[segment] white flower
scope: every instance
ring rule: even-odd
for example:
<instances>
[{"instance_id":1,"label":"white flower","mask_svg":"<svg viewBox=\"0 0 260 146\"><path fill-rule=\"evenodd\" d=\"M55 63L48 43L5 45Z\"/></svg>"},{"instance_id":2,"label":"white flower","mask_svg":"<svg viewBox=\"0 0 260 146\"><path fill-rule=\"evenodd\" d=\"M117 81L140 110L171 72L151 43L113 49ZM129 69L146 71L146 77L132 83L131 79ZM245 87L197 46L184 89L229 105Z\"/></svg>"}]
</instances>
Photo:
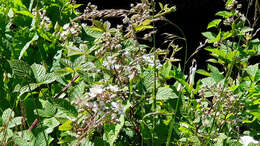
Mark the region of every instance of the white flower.
<instances>
[{"instance_id":1,"label":"white flower","mask_svg":"<svg viewBox=\"0 0 260 146\"><path fill-rule=\"evenodd\" d=\"M241 137L240 138L240 143L244 145L242 146L247 146L251 143L258 144L259 141L256 140L250 136L243 136Z\"/></svg>"},{"instance_id":2,"label":"white flower","mask_svg":"<svg viewBox=\"0 0 260 146\"><path fill-rule=\"evenodd\" d=\"M118 92L119 90L118 86L116 85L110 85L106 88L112 91L113 92Z\"/></svg>"},{"instance_id":3,"label":"white flower","mask_svg":"<svg viewBox=\"0 0 260 146\"><path fill-rule=\"evenodd\" d=\"M68 23L64 25L63 28L65 30L69 28L70 24Z\"/></svg>"},{"instance_id":4,"label":"white flower","mask_svg":"<svg viewBox=\"0 0 260 146\"><path fill-rule=\"evenodd\" d=\"M94 85L91 89L90 87L90 91L89 96L91 97L95 97L99 94L101 94L105 91L104 90L102 85Z\"/></svg>"}]
</instances>

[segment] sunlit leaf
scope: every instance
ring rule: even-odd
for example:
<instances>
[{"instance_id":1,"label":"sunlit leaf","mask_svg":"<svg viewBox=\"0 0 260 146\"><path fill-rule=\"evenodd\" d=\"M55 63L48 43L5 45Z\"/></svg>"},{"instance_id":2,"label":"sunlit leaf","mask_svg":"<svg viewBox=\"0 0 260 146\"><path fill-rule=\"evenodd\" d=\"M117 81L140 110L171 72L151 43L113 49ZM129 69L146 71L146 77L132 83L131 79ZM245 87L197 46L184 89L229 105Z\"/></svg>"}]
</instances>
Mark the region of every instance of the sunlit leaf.
<instances>
[{"instance_id":1,"label":"sunlit leaf","mask_svg":"<svg viewBox=\"0 0 260 146\"><path fill-rule=\"evenodd\" d=\"M223 20L219 19L216 19L212 21L208 24L207 29L214 27L218 27L219 23Z\"/></svg>"},{"instance_id":2,"label":"sunlit leaf","mask_svg":"<svg viewBox=\"0 0 260 146\"><path fill-rule=\"evenodd\" d=\"M58 129L61 131L67 131L72 129L72 121L70 120L68 120L60 126L59 127Z\"/></svg>"}]
</instances>

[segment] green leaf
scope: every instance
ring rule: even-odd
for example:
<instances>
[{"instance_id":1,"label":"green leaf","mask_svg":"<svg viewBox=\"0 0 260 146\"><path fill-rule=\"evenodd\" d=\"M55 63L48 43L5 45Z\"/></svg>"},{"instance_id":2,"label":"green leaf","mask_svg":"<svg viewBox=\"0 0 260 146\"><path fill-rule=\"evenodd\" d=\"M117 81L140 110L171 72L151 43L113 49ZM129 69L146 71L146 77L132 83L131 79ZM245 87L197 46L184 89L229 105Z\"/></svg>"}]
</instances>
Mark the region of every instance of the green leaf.
<instances>
[{"instance_id":1,"label":"green leaf","mask_svg":"<svg viewBox=\"0 0 260 146\"><path fill-rule=\"evenodd\" d=\"M260 69L258 69L255 75L255 77L254 81L256 82L260 81Z\"/></svg>"},{"instance_id":2,"label":"green leaf","mask_svg":"<svg viewBox=\"0 0 260 146\"><path fill-rule=\"evenodd\" d=\"M33 18L34 17L31 12L24 10L18 10L20 11L16 10L15 9L15 13L19 14Z\"/></svg>"},{"instance_id":3,"label":"green leaf","mask_svg":"<svg viewBox=\"0 0 260 146\"><path fill-rule=\"evenodd\" d=\"M22 124L22 118L24 117L16 117L8 123L8 128L12 128Z\"/></svg>"},{"instance_id":4,"label":"green leaf","mask_svg":"<svg viewBox=\"0 0 260 146\"><path fill-rule=\"evenodd\" d=\"M153 29L154 27L150 25L143 25L135 27L135 31L138 32L143 31L149 29Z\"/></svg>"},{"instance_id":5,"label":"green leaf","mask_svg":"<svg viewBox=\"0 0 260 146\"><path fill-rule=\"evenodd\" d=\"M47 146L48 144L48 139L47 140L46 142L46 138L48 138L48 137L47 136L49 135L47 135L43 132L42 131L38 133L35 140L34 146Z\"/></svg>"},{"instance_id":6,"label":"green leaf","mask_svg":"<svg viewBox=\"0 0 260 146\"><path fill-rule=\"evenodd\" d=\"M2 117L3 123L7 123L14 118L14 113L12 109L9 108L7 109L3 112Z\"/></svg>"},{"instance_id":7,"label":"green leaf","mask_svg":"<svg viewBox=\"0 0 260 146\"><path fill-rule=\"evenodd\" d=\"M123 127L125 122L125 114L126 110L128 110L131 105L130 102L126 102L128 103L126 104L123 112L125 113L121 115L120 114L119 123L115 125L113 124L105 124L104 127L104 132L103 139L109 143L111 145L109 146L113 146L115 142L119 135L119 133Z\"/></svg>"},{"instance_id":8,"label":"green leaf","mask_svg":"<svg viewBox=\"0 0 260 146\"><path fill-rule=\"evenodd\" d=\"M220 19L216 19L212 21L208 24L207 29L215 27L216 28L217 28L219 24L222 20Z\"/></svg>"},{"instance_id":9,"label":"green leaf","mask_svg":"<svg viewBox=\"0 0 260 146\"><path fill-rule=\"evenodd\" d=\"M196 72L196 73L206 76L210 76L210 73L202 69L198 69Z\"/></svg>"},{"instance_id":10,"label":"green leaf","mask_svg":"<svg viewBox=\"0 0 260 146\"><path fill-rule=\"evenodd\" d=\"M54 73L47 73L46 75L46 70L43 65L37 64L34 63L31 67L34 74L34 76L36 80L37 83L40 84L48 84L55 81L56 79L56 77Z\"/></svg>"},{"instance_id":11,"label":"green leaf","mask_svg":"<svg viewBox=\"0 0 260 146\"><path fill-rule=\"evenodd\" d=\"M43 107L43 109L37 109L38 111L39 116L44 117L50 117L54 116L57 110L55 106L48 101L47 101L40 99L40 101Z\"/></svg>"},{"instance_id":12,"label":"green leaf","mask_svg":"<svg viewBox=\"0 0 260 146\"><path fill-rule=\"evenodd\" d=\"M46 70L43 65L33 63L35 64L31 65L32 70L35 78L37 82L38 83L42 82L45 76L46 72Z\"/></svg>"},{"instance_id":13,"label":"green leaf","mask_svg":"<svg viewBox=\"0 0 260 146\"><path fill-rule=\"evenodd\" d=\"M53 102L56 108L58 108L60 110L64 113L68 115L68 116L77 117L78 113L75 107L76 106L71 105L71 103L64 99L57 99L53 100Z\"/></svg>"},{"instance_id":14,"label":"green leaf","mask_svg":"<svg viewBox=\"0 0 260 146\"><path fill-rule=\"evenodd\" d=\"M215 34L211 32L204 32L201 34L209 40L209 41L207 42L212 43L216 40L216 34Z\"/></svg>"},{"instance_id":15,"label":"green leaf","mask_svg":"<svg viewBox=\"0 0 260 146\"><path fill-rule=\"evenodd\" d=\"M20 93L18 97L22 96L24 93L30 92L34 90L38 87L37 84L33 83L32 83L28 85L26 85L22 87L18 84L16 86L13 92L19 92Z\"/></svg>"},{"instance_id":16,"label":"green leaf","mask_svg":"<svg viewBox=\"0 0 260 146\"><path fill-rule=\"evenodd\" d=\"M251 76L253 77L251 78L254 78L258 70L258 64L254 64L256 65L251 65L246 68L246 72Z\"/></svg>"},{"instance_id":17,"label":"green leaf","mask_svg":"<svg viewBox=\"0 0 260 146\"><path fill-rule=\"evenodd\" d=\"M68 120L60 126L59 127L58 129L61 131L68 131L72 129L72 121L70 120Z\"/></svg>"},{"instance_id":18,"label":"green leaf","mask_svg":"<svg viewBox=\"0 0 260 146\"><path fill-rule=\"evenodd\" d=\"M49 127L45 130L46 135L47 134L52 133L55 127L56 128L58 125L59 127L60 122L54 117L46 119L43 120L43 126Z\"/></svg>"},{"instance_id":19,"label":"green leaf","mask_svg":"<svg viewBox=\"0 0 260 146\"><path fill-rule=\"evenodd\" d=\"M163 66L161 71L161 75L166 79L170 79L171 77L170 76L170 72L172 65L170 61L166 61L168 62L165 62Z\"/></svg>"},{"instance_id":20,"label":"green leaf","mask_svg":"<svg viewBox=\"0 0 260 146\"><path fill-rule=\"evenodd\" d=\"M159 88L156 95L156 99L159 100L165 100L178 98L178 97L171 88L166 87L163 87Z\"/></svg>"},{"instance_id":21,"label":"green leaf","mask_svg":"<svg viewBox=\"0 0 260 146\"><path fill-rule=\"evenodd\" d=\"M234 15L233 14L232 12L225 11L221 11L215 14L218 16L220 16L224 18L228 18Z\"/></svg>"},{"instance_id":22,"label":"green leaf","mask_svg":"<svg viewBox=\"0 0 260 146\"><path fill-rule=\"evenodd\" d=\"M12 60L10 61L9 62L9 63L12 69L13 73L13 74L22 79L31 79L33 78L32 71L29 65L25 62L21 60Z\"/></svg>"},{"instance_id":23,"label":"green leaf","mask_svg":"<svg viewBox=\"0 0 260 146\"><path fill-rule=\"evenodd\" d=\"M98 29L95 27L91 27L86 25L82 25L83 29L87 35L95 39L96 39L100 38L103 33L102 29Z\"/></svg>"},{"instance_id":24,"label":"green leaf","mask_svg":"<svg viewBox=\"0 0 260 146\"><path fill-rule=\"evenodd\" d=\"M21 59L24 54L31 44L33 42L37 40L38 40L39 37L36 33L33 38L28 42L27 42L21 51L19 57L19 61Z\"/></svg>"},{"instance_id":25,"label":"green leaf","mask_svg":"<svg viewBox=\"0 0 260 146\"><path fill-rule=\"evenodd\" d=\"M215 67L209 64L208 63L208 67L211 72L211 74L210 72L211 76L216 82L217 83L224 79L224 75L223 77L222 73L219 72L218 68Z\"/></svg>"}]
</instances>

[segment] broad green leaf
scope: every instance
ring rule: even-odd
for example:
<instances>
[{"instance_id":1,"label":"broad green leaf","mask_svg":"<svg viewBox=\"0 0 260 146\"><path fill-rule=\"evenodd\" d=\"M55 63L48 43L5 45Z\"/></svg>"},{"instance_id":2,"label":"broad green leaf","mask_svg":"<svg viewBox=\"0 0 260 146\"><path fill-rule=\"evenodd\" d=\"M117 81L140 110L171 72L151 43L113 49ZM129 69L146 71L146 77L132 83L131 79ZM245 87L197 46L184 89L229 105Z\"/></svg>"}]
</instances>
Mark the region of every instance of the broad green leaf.
<instances>
[{"instance_id":1,"label":"broad green leaf","mask_svg":"<svg viewBox=\"0 0 260 146\"><path fill-rule=\"evenodd\" d=\"M14 142L19 146L34 146L34 141L27 141L27 140L20 137L18 137L14 139Z\"/></svg>"},{"instance_id":2,"label":"broad green leaf","mask_svg":"<svg viewBox=\"0 0 260 146\"><path fill-rule=\"evenodd\" d=\"M35 140L34 146L47 146L48 144L48 135L45 133L41 131L41 132L38 133Z\"/></svg>"},{"instance_id":3,"label":"broad green leaf","mask_svg":"<svg viewBox=\"0 0 260 146\"><path fill-rule=\"evenodd\" d=\"M13 119L14 117L14 113L12 109L9 108L7 109L3 112L2 117L3 123L7 123Z\"/></svg>"},{"instance_id":4,"label":"broad green leaf","mask_svg":"<svg viewBox=\"0 0 260 146\"><path fill-rule=\"evenodd\" d=\"M34 63L31 67L34 74L34 76L37 82L38 83L42 82L46 73L46 70L43 65L37 64Z\"/></svg>"},{"instance_id":5,"label":"broad green leaf","mask_svg":"<svg viewBox=\"0 0 260 146\"><path fill-rule=\"evenodd\" d=\"M56 99L54 100L53 101L53 102L56 108L60 110L64 113L68 115L68 116L77 117L78 113L75 107L76 106L71 105L71 103L64 99Z\"/></svg>"},{"instance_id":6,"label":"broad green leaf","mask_svg":"<svg viewBox=\"0 0 260 146\"><path fill-rule=\"evenodd\" d=\"M216 40L216 34L215 34L211 32L204 32L201 34L209 40L209 41L207 42L212 43Z\"/></svg>"},{"instance_id":7,"label":"broad green leaf","mask_svg":"<svg viewBox=\"0 0 260 146\"><path fill-rule=\"evenodd\" d=\"M60 122L54 117L46 119L43 120L43 126L47 126L49 128L45 129L45 133L47 133L48 134L53 132L54 128L57 128L55 127L59 126Z\"/></svg>"},{"instance_id":8,"label":"broad green leaf","mask_svg":"<svg viewBox=\"0 0 260 146\"><path fill-rule=\"evenodd\" d=\"M257 82L260 81L260 69L258 69L255 75L255 80L253 81Z\"/></svg>"},{"instance_id":9,"label":"broad green leaf","mask_svg":"<svg viewBox=\"0 0 260 146\"><path fill-rule=\"evenodd\" d=\"M225 11L221 11L215 14L218 16L220 16L224 18L228 18L232 16L234 14L231 12Z\"/></svg>"},{"instance_id":10,"label":"broad green leaf","mask_svg":"<svg viewBox=\"0 0 260 146\"><path fill-rule=\"evenodd\" d=\"M148 70L149 71L144 71L142 75L143 79L143 83L145 87L148 92L152 92L152 91L154 87L154 82L155 78L154 77L154 73L152 71ZM157 79L156 81L156 88L160 87L161 85L159 81Z\"/></svg>"},{"instance_id":11,"label":"broad green leaf","mask_svg":"<svg viewBox=\"0 0 260 146\"><path fill-rule=\"evenodd\" d=\"M21 51L19 56L19 60L21 60L22 57L31 44L33 42L37 40L38 40L39 36L38 37L37 32L32 39L28 42L27 42Z\"/></svg>"},{"instance_id":12,"label":"broad green leaf","mask_svg":"<svg viewBox=\"0 0 260 146\"><path fill-rule=\"evenodd\" d=\"M216 19L212 21L208 24L207 29L214 27L216 27L217 28L219 24L222 20L220 19Z\"/></svg>"},{"instance_id":13,"label":"broad green leaf","mask_svg":"<svg viewBox=\"0 0 260 146\"><path fill-rule=\"evenodd\" d=\"M42 84L47 84L52 82L56 80L56 77L54 73L46 73L46 70L43 65L37 64L34 63L31 67L34 74L34 76L36 80L36 81L39 85Z\"/></svg>"},{"instance_id":14,"label":"broad green leaf","mask_svg":"<svg viewBox=\"0 0 260 146\"><path fill-rule=\"evenodd\" d=\"M160 87L157 92L156 97L157 100L165 100L178 98L178 97L171 88L165 87Z\"/></svg>"},{"instance_id":15,"label":"broad green leaf","mask_svg":"<svg viewBox=\"0 0 260 146\"><path fill-rule=\"evenodd\" d=\"M121 114L119 119L119 123L115 125L116 124L105 124L104 127L104 132L103 139L109 143L111 145L109 146L113 146L119 135L119 133L123 127L125 123L125 114L126 110L128 110L131 105L128 101L127 104L126 104L123 112L125 113L123 114Z\"/></svg>"},{"instance_id":16,"label":"broad green leaf","mask_svg":"<svg viewBox=\"0 0 260 146\"><path fill-rule=\"evenodd\" d=\"M82 25L83 29L87 35L95 39L96 39L100 38L103 33L103 30L101 29L97 29L97 27L91 27L86 25Z\"/></svg>"},{"instance_id":17,"label":"broad green leaf","mask_svg":"<svg viewBox=\"0 0 260 146\"><path fill-rule=\"evenodd\" d=\"M16 117L8 123L8 128L12 128L22 124L22 118L24 117Z\"/></svg>"},{"instance_id":18,"label":"broad green leaf","mask_svg":"<svg viewBox=\"0 0 260 146\"><path fill-rule=\"evenodd\" d=\"M20 93L18 97L22 96L25 92L26 93L30 92L34 90L38 87L37 84L33 83L32 83L28 85L26 85L22 87L18 84L16 86L13 92L19 92Z\"/></svg>"},{"instance_id":19,"label":"broad green leaf","mask_svg":"<svg viewBox=\"0 0 260 146\"><path fill-rule=\"evenodd\" d=\"M29 65L25 62L21 60L10 60L9 63L12 69L13 73L13 74L22 79L31 79L33 78L33 74L31 73L33 73Z\"/></svg>"},{"instance_id":20,"label":"broad green leaf","mask_svg":"<svg viewBox=\"0 0 260 146\"><path fill-rule=\"evenodd\" d=\"M163 66L161 71L161 75L166 79L170 79L170 72L172 65L170 61L166 61L168 62L165 62Z\"/></svg>"},{"instance_id":21,"label":"broad green leaf","mask_svg":"<svg viewBox=\"0 0 260 146\"><path fill-rule=\"evenodd\" d=\"M25 10L21 10L17 11L16 9L15 13L19 14L33 18L34 17L31 12Z\"/></svg>"},{"instance_id":22,"label":"broad green leaf","mask_svg":"<svg viewBox=\"0 0 260 146\"><path fill-rule=\"evenodd\" d=\"M61 131L68 131L72 129L72 121L70 120L68 120L60 126L59 127L58 129Z\"/></svg>"},{"instance_id":23,"label":"broad green leaf","mask_svg":"<svg viewBox=\"0 0 260 146\"><path fill-rule=\"evenodd\" d=\"M224 75L223 77L222 73L219 72L218 68L215 67L209 64L208 63L208 67L211 72L211 74L210 72L211 76L216 82L217 83L224 79Z\"/></svg>"},{"instance_id":24,"label":"broad green leaf","mask_svg":"<svg viewBox=\"0 0 260 146\"><path fill-rule=\"evenodd\" d=\"M254 64L256 65L251 65L246 68L246 72L253 78L254 78L258 70L258 64Z\"/></svg>"},{"instance_id":25,"label":"broad green leaf","mask_svg":"<svg viewBox=\"0 0 260 146\"><path fill-rule=\"evenodd\" d=\"M60 63L66 67L74 68L73 65L73 64L70 60L63 58L61 60L60 58Z\"/></svg>"},{"instance_id":26,"label":"broad green leaf","mask_svg":"<svg viewBox=\"0 0 260 146\"><path fill-rule=\"evenodd\" d=\"M43 109L39 109L37 110L39 115L39 116L44 117L53 117L55 114L57 110L55 106L48 101L47 101L40 99L40 101L42 105Z\"/></svg>"},{"instance_id":27,"label":"broad green leaf","mask_svg":"<svg viewBox=\"0 0 260 146\"><path fill-rule=\"evenodd\" d=\"M76 59L74 60L73 64L73 68L76 68L81 66L86 60L85 61L85 56L83 55L81 56L80 56Z\"/></svg>"}]
</instances>

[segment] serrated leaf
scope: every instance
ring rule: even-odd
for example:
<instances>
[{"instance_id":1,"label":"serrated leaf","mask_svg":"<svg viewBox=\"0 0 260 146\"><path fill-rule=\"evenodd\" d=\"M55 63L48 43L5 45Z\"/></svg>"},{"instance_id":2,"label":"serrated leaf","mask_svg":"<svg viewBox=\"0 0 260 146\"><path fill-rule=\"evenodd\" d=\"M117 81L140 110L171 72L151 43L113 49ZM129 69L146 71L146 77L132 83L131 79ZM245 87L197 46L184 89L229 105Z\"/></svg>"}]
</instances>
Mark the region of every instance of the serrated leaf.
<instances>
[{"instance_id":1,"label":"serrated leaf","mask_svg":"<svg viewBox=\"0 0 260 146\"><path fill-rule=\"evenodd\" d=\"M256 74L258 70L258 64L254 64L256 65L251 65L246 68L246 71L250 76L255 77Z\"/></svg>"},{"instance_id":2,"label":"serrated leaf","mask_svg":"<svg viewBox=\"0 0 260 146\"><path fill-rule=\"evenodd\" d=\"M210 73L212 78L217 82L215 83L217 83L224 79L224 75L223 77L222 73L219 72L218 68L215 67L209 64L208 65L209 70L210 68L211 73Z\"/></svg>"},{"instance_id":3,"label":"serrated leaf","mask_svg":"<svg viewBox=\"0 0 260 146\"><path fill-rule=\"evenodd\" d=\"M215 27L216 28L217 28L219 24L222 20L220 19L216 19L212 21L208 24L207 29Z\"/></svg>"},{"instance_id":4,"label":"serrated leaf","mask_svg":"<svg viewBox=\"0 0 260 146\"><path fill-rule=\"evenodd\" d=\"M37 82L38 83L42 82L45 76L46 72L46 70L43 65L37 64L34 63L31 67L35 78Z\"/></svg>"},{"instance_id":5,"label":"serrated leaf","mask_svg":"<svg viewBox=\"0 0 260 146\"><path fill-rule=\"evenodd\" d=\"M87 35L95 39L96 39L100 38L103 33L102 29L99 29L95 27L91 27L86 25L82 25L83 29Z\"/></svg>"},{"instance_id":6,"label":"serrated leaf","mask_svg":"<svg viewBox=\"0 0 260 146\"><path fill-rule=\"evenodd\" d=\"M33 42L37 40L38 40L39 37L36 33L33 38L28 42L27 42L21 51L19 57L19 61L21 59L24 54L31 44Z\"/></svg>"},{"instance_id":7,"label":"serrated leaf","mask_svg":"<svg viewBox=\"0 0 260 146\"><path fill-rule=\"evenodd\" d=\"M172 65L170 61L166 61L168 62L165 62L163 66L161 71L161 75L166 79L170 79L170 71L172 67Z\"/></svg>"},{"instance_id":8,"label":"serrated leaf","mask_svg":"<svg viewBox=\"0 0 260 146\"><path fill-rule=\"evenodd\" d=\"M12 119L14 118L14 113L12 109L9 108L7 109L3 112L2 117L3 123L7 123Z\"/></svg>"},{"instance_id":9,"label":"serrated leaf","mask_svg":"<svg viewBox=\"0 0 260 146\"><path fill-rule=\"evenodd\" d=\"M81 66L85 61L85 56L83 55L81 56L78 57L78 58L74 60L73 64L73 68L75 68Z\"/></svg>"},{"instance_id":10,"label":"serrated leaf","mask_svg":"<svg viewBox=\"0 0 260 146\"><path fill-rule=\"evenodd\" d=\"M72 121L70 120L68 120L60 126L59 127L58 129L61 131L68 131L72 129Z\"/></svg>"},{"instance_id":11,"label":"serrated leaf","mask_svg":"<svg viewBox=\"0 0 260 146\"><path fill-rule=\"evenodd\" d=\"M255 80L253 81L257 82L260 81L260 69L258 69L255 75Z\"/></svg>"},{"instance_id":12,"label":"serrated leaf","mask_svg":"<svg viewBox=\"0 0 260 146\"><path fill-rule=\"evenodd\" d=\"M36 137L35 141L34 146L47 146L48 144L48 139L47 140L46 142L46 138L48 138L48 137L48 135L43 132L39 132Z\"/></svg>"},{"instance_id":13,"label":"serrated leaf","mask_svg":"<svg viewBox=\"0 0 260 146\"><path fill-rule=\"evenodd\" d=\"M76 106L71 105L71 103L64 99L55 99L53 102L56 108L60 110L64 113L68 115L68 116L77 117L78 112L77 111L75 107Z\"/></svg>"},{"instance_id":14,"label":"serrated leaf","mask_svg":"<svg viewBox=\"0 0 260 146\"><path fill-rule=\"evenodd\" d=\"M54 117L46 119L43 120L43 126L47 126L49 128L45 129L45 133L49 134L50 133L55 129L53 128L55 128L61 123Z\"/></svg>"},{"instance_id":15,"label":"serrated leaf","mask_svg":"<svg viewBox=\"0 0 260 146\"><path fill-rule=\"evenodd\" d=\"M14 142L19 146L34 146L34 143L33 145L34 141L28 141L20 137L18 137L14 139Z\"/></svg>"},{"instance_id":16,"label":"serrated leaf","mask_svg":"<svg viewBox=\"0 0 260 146\"><path fill-rule=\"evenodd\" d=\"M24 87L20 87L19 84L17 85L14 91L15 92L20 92L19 96L18 97L22 96L24 93L30 92L34 90L39 86L36 85L38 84L32 83L31 84L23 86Z\"/></svg>"},{"instance_id":17,"label":"serrated leaf","mask_svg":"<svg viewBox=\"0 0 260 146\"><path fill-rule=\"evenodd\" d=\"M8 128L13 128L14 127L22 124L22 118L24 117L16 117L8 123Z\"/></svg>"},{"instance_id":18,"label":"serrated leaf","mask_svg":"<svg viewBox=\"0 0 260 146\"><path fill-rule=\"evenodd\" d=\"M60 63L66 67L68 67L73 68L73 64L70 60L63 58L61 60L60 58Z\"/></svg>"},{"instance_id":19,"label":"serrated leaf","mask_svg":"<svg viewBox=\"0 0 260 146\"><path fill-rule=\"evenodd\" d=\"M156 95L156 99L159 100L165 100L178 98L178 97L171 88L166 87L163 87L159 88Z\"/></svg>"},{"instance_id":20,"label":"serrated leaf","mask_svg":"<svg viewBox=\"0 0 260 146\"><path fill-rule=\"evenodd\" d=\"M50 117L54 116L57 110L55 106L51 103L48 101L47 101L40 99L40 101L43 107L43 109L37 109L39 116L44 117Z\"/></svg>"},{"instance_id":21,"label":"serrated leaf","mask_svg":"<svg viewBox=\"0 0 260 146\"><path fill-rule=\"evenodd\" d=\"M31 69L29 65L25 62L21 60L13 60L9 61L9 63L12 69L13 73L13 74L22 79L31 79L33 78L33 74Z\"/></svg>"}]
</instances>

